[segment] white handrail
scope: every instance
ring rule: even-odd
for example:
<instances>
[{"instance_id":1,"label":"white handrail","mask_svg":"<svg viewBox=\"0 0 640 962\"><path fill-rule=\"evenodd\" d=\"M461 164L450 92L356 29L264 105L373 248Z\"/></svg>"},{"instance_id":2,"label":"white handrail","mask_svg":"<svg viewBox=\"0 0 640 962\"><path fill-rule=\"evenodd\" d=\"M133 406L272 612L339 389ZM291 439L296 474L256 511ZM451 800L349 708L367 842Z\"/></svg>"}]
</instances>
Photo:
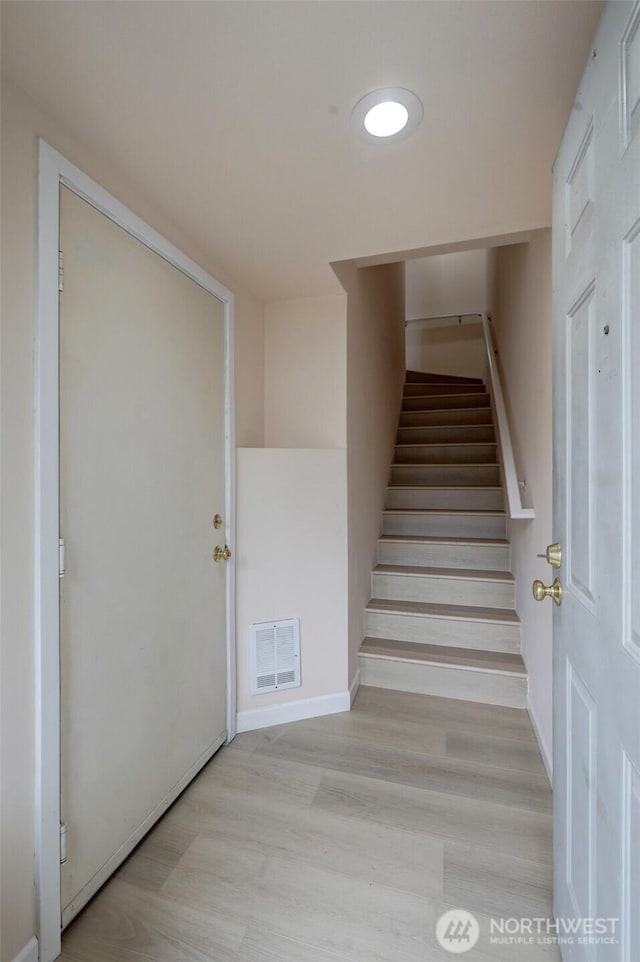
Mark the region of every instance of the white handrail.
<instances>
[{"instance_id":1,"label":"white handrail","mask_svg":"<svg viewBox=\"0 0 640 962\"><path fill-rule=\"evenodd\" d=\"M521 498L507 416L502 388L492 338L489 318L487 314L482 314L482 324L487 356L490 381L490 387L494 406L498 443L500 451L503 477L506 490L508 512L510 519L535 519L535 512L533 508L523 506Z\"/></svg>"}]
</instances>

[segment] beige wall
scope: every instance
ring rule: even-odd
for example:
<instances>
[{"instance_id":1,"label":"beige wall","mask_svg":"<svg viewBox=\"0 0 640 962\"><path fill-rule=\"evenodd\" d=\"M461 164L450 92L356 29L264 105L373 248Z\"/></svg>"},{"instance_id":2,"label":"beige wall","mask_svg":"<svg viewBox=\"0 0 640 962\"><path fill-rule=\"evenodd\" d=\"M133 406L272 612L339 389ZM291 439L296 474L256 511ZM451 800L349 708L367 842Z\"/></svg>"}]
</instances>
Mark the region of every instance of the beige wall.
<instances>
[{"instance_id":1,"label":"beige wall","mask_svg":"<svg viewBox=\"0 0 640 962\"><path fill-rule=\"evenodd\" d=\"M265 311L265 445L271 447L337 448L346 446L346 295L339 295L285 300L267 304Z\"/></svg>"},{"instance_id":2,"label":"beige wall","mask_svg":"<svg viewBox=\"0 0 640 962\"><path fill-rule=\"evenodd\" d=\"M487 252L484 248L413 259L406 262L406 315L407 319L454 313L481 312L487 311Z\"/></svg>"},{"instance_id":3,"label":"beige wall","mask_svg":"<svg viewBox=\"0 0 640 962\"><path fill-rule=\"evenodd\" d=\"M406 318L412 319L459 313L484 313L489 309L491 276L490 253L484 249L449 253L406 261ZM484 345L481 326L466 319L461 325L455 320L441 318L435 321L408 323L406 335L406 363L408 369L461 376L483 377L485 372Z\"/></svg>"},{"instance_id":4,"label":"beige wall","mask_svg":"<svg viewBox=\"0 0 640 962\"><path fill-rule=\"evenodd\" d=\"M364 636L364 611L371 594L371 572L376 562L376 545L381 529L382 515L398 421L405 369L404 326L404 265L396 264L358 270L350 264L335 265L336 272L348 295L347 320L347 433L349 598L349 678L351 683L357 671L357 652Z\"/></svg>"},{"instance_id":5,"label":"beige wall","mask_svg":"<svg viewBox=\"0 0 640 962\"><path fill-rule=\"evenodd\" d=\"M33 489L33 326L35 179L36 136L41 136L236 293L236 333L237 429L238 443L262 444L263 437L262 306L225 274L221 265L206 261L179 225L169 222L163 215L162 204L153 202L138 185L123 180L105 156L92 156L3 79L2 92L2 552L1 674L2 682L2 781L3 795L1 849L3 873L0 960L10 960L34 933L33 891L34 683L32 595Z\"/></svg>"},{"instance_id":6,"label":"beige wall","mask_svg":"<svg viewBox=\"0 0 640 962\"><path fill-rule=\"evenodd\" d=\"M346 430L346 294L283 300L266 304L264 330L264 400L265 448L238 450L237 611L238 712L258 712L268 706L347 692L347 517ZM300 617L302 687L258 696L251 694L248 630L254 622ZM241 725L264 724L257 716L247 716Z\"/></svg>"},{"instance_id":7,"label":"beige wall","mask_svg":"<svg viewBox=\"0 0 640 962\"><path fill-rule=\"evenodd\" d=\"M237 446L261 446L264 442L264 305L251 295L234 286L230 279L228 286L235 294L235 315L234 335L235 361L234 365L235 385L235 422ZM209 268L210 272L220 279L213 268Z\"/></svg>"},{"instance_id":8,"label":"beige wall","mask_svg":"<svg viewBox=\"0 0 640 962\"><path fill-rule=\"evenodd\" d=\"M238 671L239 711L344 691L353 680L357 669L357 652L364 634L364 610L368 600L404 378L404 270L401 264L358 270L346 264L335 267L346 294L338 296L304 298L270 303L265 311L265 449L238 452ZM301 616L303 687L263 696L250 695L247 634L251 622Z\"/></svg>"},{"instance_id":9,"label":"beige wall","mask_svg":"<svg viewBox=\"0 0 640 962\"><path fill-rule=\"evenodd\" d=\"M536 557L554 539L552 527L552 390L551 299L551 231L545 229L534 232L529 243L498 248L496 256L496 294L494 314L494 331L518 475L527 481L526 500L536 509L534 522L511 522L512 564L517 586L516 607L522 623L522 651L529 675L530 707L547 758L551 760L552 738L552 605L535 602L530 591L533 579L551 577L552 573L545 561Z\"/></svg>"},{"instance_id":10,"label":"beige wall","mask_svg":"<svg viewBox=\"0 0 640 962\"><path fill-rule=\"evenodd\" d=\"M485 377L486 353L481 323L465 320L461 323L444 319L439 322L418 322L408 325L406 331L406 367L411 370L467 377Z\"/></svg>"},{"instance_id":11,"label":"beige wall","mask_svg":"<svg viewBox=\"0 0 640 962\"><path fill-rule=\"evenodd\" d=\"M346 450L263 448L239 450L237 463L238 519L236 560L238 579L237 602L238 711L256 710L274 704L341 692L347 689L347 487ZM279 692L251 695L248 633L250 624L300 617L302 687Z\"/></svg>"}]
</instances>

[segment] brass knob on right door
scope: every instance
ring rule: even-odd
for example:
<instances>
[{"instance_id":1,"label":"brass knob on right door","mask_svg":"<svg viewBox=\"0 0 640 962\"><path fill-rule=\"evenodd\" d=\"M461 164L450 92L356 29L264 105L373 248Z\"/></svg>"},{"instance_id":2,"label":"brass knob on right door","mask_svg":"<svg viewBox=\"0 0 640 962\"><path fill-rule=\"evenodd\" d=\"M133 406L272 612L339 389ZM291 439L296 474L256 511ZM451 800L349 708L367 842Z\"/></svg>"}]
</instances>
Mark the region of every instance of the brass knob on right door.
<instances>
[{"instance_id":1,"label":"brass knob on right door","mask_svg":"<svg viewBox=\"0 0 640 962\"><path fill-rule=\"evenodd\" d=\"M547 597L551 597L556 605L560 606L562 599L562 589L560 581L557 577L552 584L547 586L539 579L534 580L532 587L534 599L539 602L542 601Z\"/></svg>"}]
</instances>

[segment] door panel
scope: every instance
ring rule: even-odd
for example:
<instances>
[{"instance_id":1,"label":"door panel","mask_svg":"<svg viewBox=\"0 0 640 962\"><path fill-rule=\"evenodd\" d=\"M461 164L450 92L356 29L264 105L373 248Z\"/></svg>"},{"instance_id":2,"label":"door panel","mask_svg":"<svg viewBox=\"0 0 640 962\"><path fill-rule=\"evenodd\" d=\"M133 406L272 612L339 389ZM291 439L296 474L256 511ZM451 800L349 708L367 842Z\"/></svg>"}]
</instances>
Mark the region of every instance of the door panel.
<instances>
[{"instance_id":1,"label":"door panel","mask_svg":"<svg viewBox=\"0 0 640 962\"><path fill-rule=\"evenodd\" d=\"M638 925L640 842L637 774L640 769L640 660L637 642L639 584L640 501L640 313L638 243L640 219L640 137L633 105L633 46L638 44L639 3L607 3L554 169L553 227L554 293L554 537L563 543L564 559L559 574L564 591L561 607L554 611L554 846L555 912L558 917L614 919L606 934L612 941L577 939L562 948L563 959L579 962L634 962L640 958L640 929Z\"/></svg>"},{"instance_id":2,"label":"door panel","mask_svg":"<svg viewBox=\"0 0 640 962\"><path fill-rule=\"evenodd\" d=\"M624 530L625 564L624 570L625 606L625 645L632 656L640 662L640 593L637 589L640 584L640 539L637 534L640 530L640 378L632 375L640 368L640 271L640 220L638 220L625 240L623 268L624 272L623 285L624 310L623 319L623 352L626 359L625 381L626 393L625 400L626 426L625 439L625 485L627 520Z\"/></svg>"},{"instance_id":3,"label":"door panel","mask_svg":"<svg viewBox=\"0 0 640 962\"><path fill-rule=\"evenodd\" d=\"M60 297L60 523L66 546L66 573L60 584L61 650L61 816L67 827L67 859L61 871L63 922L70 920L158 815L166 801L225 738L226 698L225 565L212 562L212 549L218 538L211 519L225 508L224 304L65 187L60 188L60 241L64 256L64 290Z\"/></svg>"},{"instance_id":4,"label":"door panel","mask_svg":"<svg viewBox=\"0 0 640 962\"><path fill-rule=\"evenodd\" d=\"M569 313L567 324L567 446L567 493L569 514L566 547L567 577L570 588L589 611L593 611L592 577L593 503L592 495L594 482L593 467L596 440L593 435L593 418L592 411L594 388L593 348L596 321L595 298L595 286L592 282Z\"/></svg>"},{"instance_id":5,"label":"door panel","mask_svg":"<svg viewBox=\"0 0 640 962\"><path fill-rule=\"evenodd\" d=\"M593 887L595 807L595 795L593 791L595 780L595 706L591 696L569 661L567 667L567 788L568 836L566 870L570 896L579 916L588 917L593 916Z\"/></svg>"},{"instance_id":6,"label":"door panel","mask_svg":"<svg viewBox=\"0 0 640 962\"><path fill-rule=\"evenodd\" d=\"M623 924L621 933L623 948L622 959L633 959L632 949L640 944L640 913L638 909L640 902L640 773L627 754L623 751L623 784L622 789L623 811L622 838L623 864L622 886Z\"/></svg>"}]
</instances>

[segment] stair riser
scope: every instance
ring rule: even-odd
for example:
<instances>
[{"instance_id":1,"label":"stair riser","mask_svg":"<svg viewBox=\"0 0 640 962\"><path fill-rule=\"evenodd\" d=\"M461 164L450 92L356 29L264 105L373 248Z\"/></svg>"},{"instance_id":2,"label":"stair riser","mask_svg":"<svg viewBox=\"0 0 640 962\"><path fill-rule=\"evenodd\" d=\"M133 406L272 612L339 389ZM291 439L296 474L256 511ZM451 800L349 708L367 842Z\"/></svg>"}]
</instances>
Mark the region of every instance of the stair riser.
<instances>
[{"instance_id":1,"label":"stair riser","mask_svg":"<svg viewBox=\"0 0 640 962\"><path fill-rule=\"evenodd\" d=\"M482 386L482 379L468 378L451 375L406 371L405 383L433 383L470 384L476 384Z\"/></svg>"},{"instance_id":2,"label":"stair riser","mask_svg":"<svg viewBox=\"0 0 640 962\"><path fill-rule=\"evenodd\" d=\"M434 396L408 396L403 398L402 411L428 411L444 409L469 408L490 408L490 398L488 394L462 394Z\"/></svg>"},{"instance_id":3,"label":"stair riser","mask_svg":"<svg viewBox=\"0 0 640 962\"><path fill-rule=\"evenodd\" d=\"M526 678L486 672L478 669L461 669L432 665L408 664L388 659L373 658L366 655L359 655L361 685L425 694L516 708L526 708L527 684Z\"/></svg>"},{"instance_id":4,"label":"stair riser","mask_svg":"<svg viewBox=\"0 0 640 962\"><path fill-rule=\"evenodd\" d=\"M383 516L383 534L388 535L426 536L435 537L504 539L506 535L506 522L504 516L486 515L450 515L446 514L426 515L411 513L399 515L385 512Z\"/></svg>"},{"instance_id":5,"label":"stair riser","mask_svg":"<svg viewBox=\"0 0 640 962\"><path fill-rule=\"evenodd\" d=\"M503 582L421 576L414 576L406 574L376 573L372 574L372 597L378 599L401 601L411 601L438 604L467 605L495 608L513 609L515 605L515 592L513 582Z\"/></svg>"},{"instance_id":6,"label":"stair riser","mask_svg":"<svg viewBox=\"0 0 640 962\"><path fill-rule=\"evenodd\" d=\"M404 397L412 397L420 395L427 396L437 396L447 394L469 394L482 393L485 388L481 385L476 384L444 383L405 383L404 388Z\"/></svg>"},{"instance_id":7,"label":"stair riser","mask_svg":"<svg viewBox=\"0 0 640 962\"><path fill-rule=\"evenodd\" d=\"M395 464L461 464L472 464L497 463L497 446L493 444L441 444L433 444L417 445L408 444L395 447Z\"/></svg>"},{"instance_id":8,"label":"stair riser","mask_svg":"<svg viewBox=\"0 0 640 962\"><path fill-rule=\"evenodd\" d=\"M441 443L445 444L456 443L462 444L495 443L494 429L492 425L465 425L453 426L443 426L398 428L397 437L398 444L426 444Z\"/></svg>"},{"instance_id":9,"label":"stair riser","mask_svg":"<svg viewBox=\"0 0 640 962\"><path fill-rule=\"evenodd\" d=\"M464 425L479 424L488 425L492 424L491 409L486 407L476 408L456 408L451 410L441 409L426 411L405 411L400 416L400 428L411 427L422 427L448 425Z\"/></svg>"},{"instance_id":10,"label":"stair riser","mask_svg":"<svg viewBox=\"0 0 640 962\"><path fill-rule=\"evenodd\" d=\"M479 464L467 465L463 464L407 465L400 464L391 466L390 483L402 485L449 485L472 486L500 485L499 465L495 464Z\"/></svg>"},{"instance_id":11,"label":"stair riser","mask_svg":"<svg viewBox=\"0 0 640 962\"><path fill-rule=\"evenodd\" d=\"M405 488L393 486L387 489L386 508L409 509L495 510L500 511L504 510L504 498L502 488L469 488L441 487Z\"/></svg>"},{"instance_id":12,"label":"stair riser","mask_svg":"<svg viewBox=\"0 0 640 962\"><path fill-rule=\"evenodd\" d=\"M395 564L409 566L443 567L481 570L510 571L510 545L483 545L447 543L426 544L408 541L382 541L378 541L378 563L383 564Z\"/></svg>"},{"instance_id":13,"label":"stair riser","mask_svg":"<svg viewBox=\"0 0 640 962\"><path fill-rule=\"evenodd\" d=\"M371 610L366 611L366 635L371 638L380 638L424 644L441 645L458 648L519 653L520 649L520 626L516 624L501 624L455 618L442 618L420 615L390 613Z\"/></svg>"}]
</instances>

